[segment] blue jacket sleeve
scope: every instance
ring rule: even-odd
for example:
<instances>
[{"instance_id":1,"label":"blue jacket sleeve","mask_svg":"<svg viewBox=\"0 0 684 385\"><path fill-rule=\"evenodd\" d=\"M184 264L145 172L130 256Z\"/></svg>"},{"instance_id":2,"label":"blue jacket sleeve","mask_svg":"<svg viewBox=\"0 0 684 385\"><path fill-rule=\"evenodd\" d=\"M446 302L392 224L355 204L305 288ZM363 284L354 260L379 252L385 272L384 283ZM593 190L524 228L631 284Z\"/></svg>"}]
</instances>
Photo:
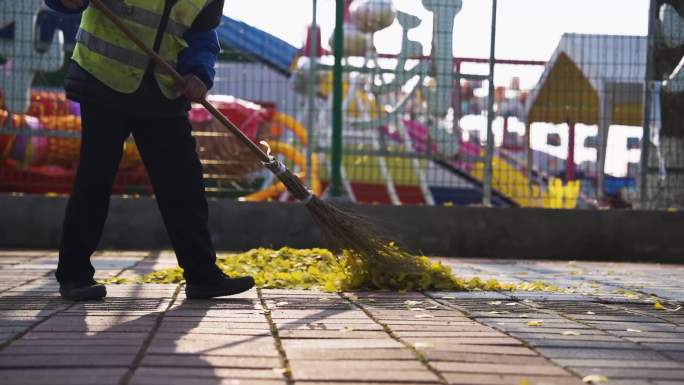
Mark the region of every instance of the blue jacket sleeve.
<instances>
[{"instance_id":1,"label":"blue jacket sleeve","mask_svg":"<svg viewBox=\"0 0 684 385\"><path fill-rule=\"evenodd\" d=\"M215 72L214 66L215 66L220 49L218 38L215 30L205 31L194 31L190 30L185 33L184 37L189 46L179 53L178 64L178 70L181 75L193 74L203 81L209 90L213 87Z\"/></svg>"},{"instance_id":2,"label":"blue jacket sleeve","mask_svg":"<svg viewBox=\"0 0 684 385\"><path fill-rule=\"evenodd\" d=\"M53 10L57 12L68 14L77 14L82 12L86 9L88 5L88 1L86 1L83 7L76 9L71 9L64 6L60 0L45 0L45 4Z\"/></svg>"}]
</instances>

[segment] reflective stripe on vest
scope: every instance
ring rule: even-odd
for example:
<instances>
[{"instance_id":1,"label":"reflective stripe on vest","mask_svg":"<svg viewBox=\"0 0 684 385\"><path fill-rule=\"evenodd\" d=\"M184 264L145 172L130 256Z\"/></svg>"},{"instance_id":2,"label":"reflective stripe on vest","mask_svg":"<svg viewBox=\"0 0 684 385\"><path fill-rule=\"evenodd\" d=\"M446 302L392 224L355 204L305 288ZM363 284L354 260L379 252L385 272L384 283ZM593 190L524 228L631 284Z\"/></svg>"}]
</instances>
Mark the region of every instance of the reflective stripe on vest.
<instances>
[{"instance_id":1,"label":"reflective stripe on vest","mask_svg":"<svg viewBox=\"0 0 684 385\"><path fill-rule=\"evenodd\" d=\"M145 70L149 64L150 60L146 55L117 46L99 38L82 29L79 29L76 35L76 42L83 44L92 51L101 55L120 62L130 66Z\"/></svg>"},{"instance_id":2,"label":"reflective stripe on vest","mask_svg":"<svg viewBox=\"0 0 684 385\"><path fill-rule=\"evenodd\" d=\"M150 60L144 53L140 53L123 48L110 43L95 36L84 30L79 28L76 35L76 41L83 44L92 51L111 59L119 61L127 65L141 69L146 70L149 64ZM174 69L178 67L175 61L167 61Z\"/></svg>"},{"instance_id":3,"label":"reflective stripe on vest","mask_svg":"<svg viewBox=\"0 0 684 385\"><path fill-rule=\"evenodd\" d=\"M77 42L72 58L83 68L99 80L114 90L124 93L133 93L138 89L150 62L146 55L97 9L89 6L84 13L77 37ZM121 18L125 25L141 40L149 47L153 46L163 16L166 0L102 0L108 7ZM179 0L170 10L168 24L164 31L158 53L175 68L178 55L188 45L181 36L192 24L201 11L211 0ZM170 99L178 98L181 94L177 89L173 78L156 68L154 75L163 94Z\"/></svg>"},{"instance_id":4,"label":"reflective stripe on vest","mask_svg":"<svg viewBox=\"0 0 684 385\"><path fill-rule=\"evenodd\" d=\"M146 26L155 29L160 25L162 16L142 8L126 4L120 0L102 0L103 3L114 13L120 18ZM183 35L188 28L182 24L175 21L176 20L169 19L167 24L166 33L182 38Z\"/></svg>"}]
</instances>

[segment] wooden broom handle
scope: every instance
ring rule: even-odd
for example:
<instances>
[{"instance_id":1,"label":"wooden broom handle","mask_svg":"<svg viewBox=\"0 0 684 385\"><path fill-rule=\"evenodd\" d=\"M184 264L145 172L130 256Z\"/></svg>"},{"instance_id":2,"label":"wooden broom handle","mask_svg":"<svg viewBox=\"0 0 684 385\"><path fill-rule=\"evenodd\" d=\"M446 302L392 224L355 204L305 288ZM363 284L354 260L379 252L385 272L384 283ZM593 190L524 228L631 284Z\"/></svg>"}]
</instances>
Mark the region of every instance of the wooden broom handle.
<instances>
[{"instance_id":1,"label":"wooden broom handle","mask_svg":"<svg viewBox=\"0 0 684 385\"><path fill-rule=\"evenodd\" d=\"M172 77L177 83L181 85L185 83L184 78L168 63L158 54L139 39L136 35L132 33L119 17L112 12L101 0L90 0L91 3L101 12L115 25L158 66ZM225 116L215 107L204 98L200 103L226 128L232 133L252 151L262 162L267 163L273 160L261 148L250 139Z\"/></svg>"}]
</instances>

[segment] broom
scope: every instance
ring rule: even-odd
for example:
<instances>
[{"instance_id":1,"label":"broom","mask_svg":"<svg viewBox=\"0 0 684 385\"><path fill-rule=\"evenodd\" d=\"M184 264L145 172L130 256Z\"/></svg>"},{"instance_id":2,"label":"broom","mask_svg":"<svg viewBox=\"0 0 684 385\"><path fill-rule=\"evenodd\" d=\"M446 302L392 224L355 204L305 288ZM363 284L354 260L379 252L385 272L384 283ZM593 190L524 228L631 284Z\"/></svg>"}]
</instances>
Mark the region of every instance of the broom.
<instances>
[{"instance_id":1,"label":"broom","mask_svg":"<svg viewBox=\"0 0 684 385\"><path fill-rule=\"evenodd\" d=\"M369 268L381 268L386 272L414 272L419 266L413 255L389 242L374 229L366 219L347 210L335 206L323 201L312 193L295 174L290 171L283 163L261 149L205 98L201 103L213 116L254 154L284 185L292 196L304 204L320 229L323 240L336 250L349 252L363 260ZM125 24L100 0L91 0L92 4L108 18L116 26L157 65L171 76L179 84L184 84L184 79L175 69L131 32Z\"/></svg>"}]
</instances>

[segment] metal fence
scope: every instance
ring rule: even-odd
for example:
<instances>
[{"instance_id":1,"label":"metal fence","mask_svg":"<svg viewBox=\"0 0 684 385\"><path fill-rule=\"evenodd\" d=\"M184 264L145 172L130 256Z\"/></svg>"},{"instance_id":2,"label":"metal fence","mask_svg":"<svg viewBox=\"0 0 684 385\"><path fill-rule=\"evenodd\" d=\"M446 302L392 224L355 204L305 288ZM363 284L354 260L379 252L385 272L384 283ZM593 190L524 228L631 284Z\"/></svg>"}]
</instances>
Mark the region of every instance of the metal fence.
<instances>
[{"instance_id":1,"label":"metal fence","mask_svg":"<svg viewBox=\"0 0 684 385\"><path fill-rule=\"evenodd\" d=\"M497 24L511 21L496 8L508 0L412 0L423 8L420 16L411 13L411 2L383 0L306 0L312 16L306 35L297 46L235 17L224 16L217 32L223 49L210 99L253 140L267 142L272 152L297 171L318 194L341 195L360 203L447 205L482 205L557 208L682 208L684 204L684 64L684 1L643 0L643 23L649 25L649 36L566 33L557 38L555 49L544 60L510 59L497 56ZM40 0L6 3L0 22L0 56L5 58L0 83L3 96L0 114L0 192L68 194L78 161L80 120L78 104L67 101L61 87L79 16L63 16L42 8ZM245 200L291 200L284 188L200 107L189 111L209 195ZM487 3L486 12L480 15L478 34L487 34L489 57L454 56L454 47L469 37L454 33L466 6ZM154 194L132 140L127 144L114 189L114 194ZM424 25L432 25L428 38L415 38ZM232 0L229 5L236 6L248 0ZM391 54L383 45L395 47ZM535 42L517 41L521 46Z\"/></svg>"}]
</instances>

